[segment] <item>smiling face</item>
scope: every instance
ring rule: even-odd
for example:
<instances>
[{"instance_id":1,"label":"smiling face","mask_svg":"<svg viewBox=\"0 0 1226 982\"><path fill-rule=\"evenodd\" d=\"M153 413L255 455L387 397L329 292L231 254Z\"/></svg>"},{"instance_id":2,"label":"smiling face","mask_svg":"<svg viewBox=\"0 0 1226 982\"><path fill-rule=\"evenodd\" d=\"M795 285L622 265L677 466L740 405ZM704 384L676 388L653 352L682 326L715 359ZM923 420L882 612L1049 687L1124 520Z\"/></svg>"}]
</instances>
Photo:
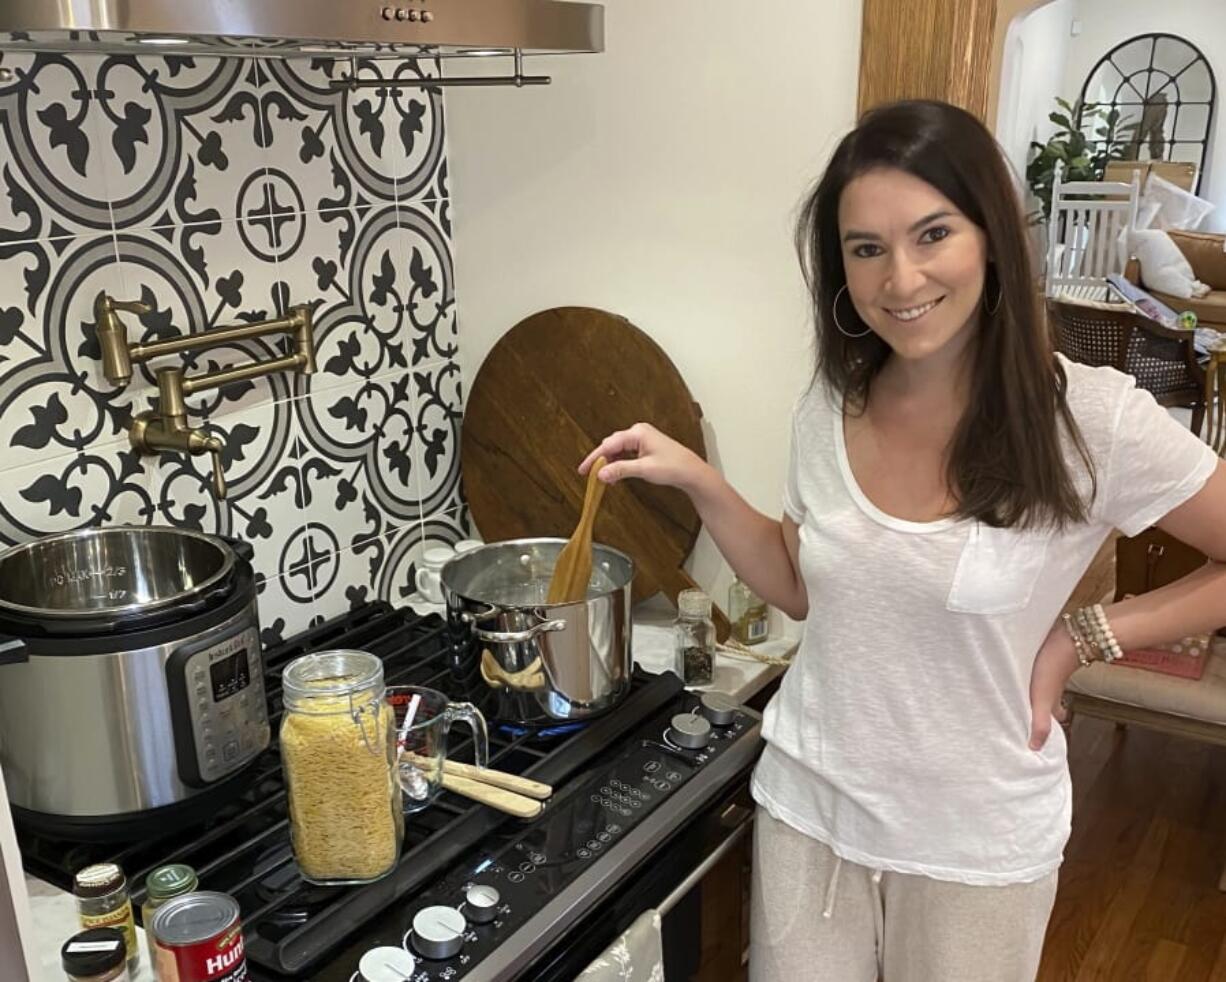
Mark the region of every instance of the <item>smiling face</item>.
<instances>
[{"instance_id":1,"label":"smiling face","mask_svg":"<svg viewBox=\"0 0 1226 982\"><path fill-rule=\"evenodd\" d=\"M889 345L895 355L912 362L936 356L953 358L965 350L979 324L987 260L987 235L934 186L901 170L878 168L859 175L846 185L839 200L838 219L843 263L849 295L861 319Z\"/></svg>"}]
</instances>

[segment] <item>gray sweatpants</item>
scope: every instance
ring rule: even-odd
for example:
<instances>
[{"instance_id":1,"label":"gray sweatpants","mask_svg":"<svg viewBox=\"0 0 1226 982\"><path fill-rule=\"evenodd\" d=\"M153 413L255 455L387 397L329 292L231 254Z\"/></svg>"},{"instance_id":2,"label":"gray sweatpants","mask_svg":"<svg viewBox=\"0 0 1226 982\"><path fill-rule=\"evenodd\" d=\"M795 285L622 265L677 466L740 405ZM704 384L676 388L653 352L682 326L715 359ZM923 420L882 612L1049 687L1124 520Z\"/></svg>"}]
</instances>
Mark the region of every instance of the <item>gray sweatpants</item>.
<instances>
[{"instance_id":1,"label":"gray sweatpants","mask_svg":"<svg viewBox=\"0 0 1226 982\"><path fill-rule=\"evenodd\" d=\"M749 973L750 982L907 982L1033 982L1038 968L1046 927L1056 893L1056 872L1034 882L996 886L974 886L888 871L877 871L836 857L829 847L777 820L760 808L756 811Z\"/></svg>"}]
</instances>

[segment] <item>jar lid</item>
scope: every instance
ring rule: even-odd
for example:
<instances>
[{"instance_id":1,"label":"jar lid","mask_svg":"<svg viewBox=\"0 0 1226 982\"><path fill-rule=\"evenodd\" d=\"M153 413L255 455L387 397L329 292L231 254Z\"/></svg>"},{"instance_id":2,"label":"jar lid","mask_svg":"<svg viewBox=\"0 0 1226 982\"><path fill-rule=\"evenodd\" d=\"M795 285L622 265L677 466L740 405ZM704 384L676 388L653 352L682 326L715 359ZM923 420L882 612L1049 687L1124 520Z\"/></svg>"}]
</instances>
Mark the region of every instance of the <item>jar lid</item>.
<instances>
[{"instance_id":1,"label":"jar lid","mask_svg":"<svg viewBox=\"0 0 1226 982\"><path fill-rule=\"evenodd\" d=\"M146 892L149 899L161 901L194 890L198 883L196 874L192 867L185 864L172 864L160 867L148 875L145 882Z\"/></svg>"},{"instance_id":2,"label":"jar lid","mask_svg":"<svg viewBox=\"0 0 1226 982\"><path fill-rule=\"evenodd\" d=\"M382 695L384 687L384 672L382 660L367 651L342 649L320 651L298 657L286 666L282 674L282 686L283 698L287 705L295 708L309 706L321 712L344 712L350 710L352 697L368 694Z\"/></svg>"},{"instance_id":3,"label":"jar lid","mask_svg":"<svg viewBox=\"0 0 1226 982\"><path fill-rule=\"evenodd\" d=\"M712 609L712 601L704 591L696 589L688 589L680 592L677 599L679 614L690 617L709 617Z\"/></svg>"},{"instance_id":4,"label":"jar lid","mask_svg":"<svg viewBox=\"0 0 1226 982\"><path fill-rule=\"evenodd\" d=\"M89 866L79 871L74 878L74 894L79 897L86 898L106 896L123 887L126 883L124 875L119 866L113 863L102 863Z\"/></svg>"},{"instance_id":5,"label":"jar lid","mask_svg":"<svg viewBox=\"0 0 1226 982\"><path fill-rule=\"evenodd\" d=\"M123 933L118 929L106 927L86 930L71 937L61 948L61 965L66 974L76 977L86 977L100 975L119 966L126 960L126 947Z\"/></svg>"}]
</instances>

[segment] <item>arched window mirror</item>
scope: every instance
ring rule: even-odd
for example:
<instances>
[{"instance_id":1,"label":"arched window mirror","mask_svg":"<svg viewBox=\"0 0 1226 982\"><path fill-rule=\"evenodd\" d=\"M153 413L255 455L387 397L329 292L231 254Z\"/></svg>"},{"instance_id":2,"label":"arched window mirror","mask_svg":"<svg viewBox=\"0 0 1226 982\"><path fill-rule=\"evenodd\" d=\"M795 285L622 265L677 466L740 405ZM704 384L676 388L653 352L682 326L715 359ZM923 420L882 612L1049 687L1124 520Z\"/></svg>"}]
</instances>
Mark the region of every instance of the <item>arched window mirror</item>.
<instances>
[{"instance_id":1,"label":"arched window mirror","mask_svg":"<svg viewBox=\"0 0 1226 982\"><path fill-rule=\"evenodd\" d=\"M1137 36L1118 45L1100 60L1090 72L1081 90L1080 105L1097 104L1118 110L1118 123L1112 128L1104 127L1100 118L1078 120L1093 151L1107 150L1112 158L1132 160L1168 160L1192 162L1197 168L1197 186L1199 190L1215 101L1215 81L1211 67L1202 53L1190 42L1175 35L1156 33Z\"/></svg>"}]
</instances>

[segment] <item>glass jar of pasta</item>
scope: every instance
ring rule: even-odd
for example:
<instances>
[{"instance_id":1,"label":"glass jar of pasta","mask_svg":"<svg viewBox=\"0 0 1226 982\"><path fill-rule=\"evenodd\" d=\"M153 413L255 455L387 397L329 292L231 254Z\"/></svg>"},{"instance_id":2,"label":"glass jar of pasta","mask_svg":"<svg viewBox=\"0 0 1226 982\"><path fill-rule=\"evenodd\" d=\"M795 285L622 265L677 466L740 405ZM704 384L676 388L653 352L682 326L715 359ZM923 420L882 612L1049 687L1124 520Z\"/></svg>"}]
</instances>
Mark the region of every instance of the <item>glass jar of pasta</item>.
<instances>
[{"instance_id":1,"label":"glass jar of pasta","mask_svg":"<svg viewBox=\"0 0 1226 982\"><path fill-rule=\"evenodd\" d=\"M287 786L293 850L303 878L317 884L365 883L378 879L396 867L403 839L404 820L398 775L394 715L385 698L383 666L378 656L360 650L322 651L297 658L285 668L282 675L284 711L280 731L280 748Z\"/></svg>"}]
</instances>

